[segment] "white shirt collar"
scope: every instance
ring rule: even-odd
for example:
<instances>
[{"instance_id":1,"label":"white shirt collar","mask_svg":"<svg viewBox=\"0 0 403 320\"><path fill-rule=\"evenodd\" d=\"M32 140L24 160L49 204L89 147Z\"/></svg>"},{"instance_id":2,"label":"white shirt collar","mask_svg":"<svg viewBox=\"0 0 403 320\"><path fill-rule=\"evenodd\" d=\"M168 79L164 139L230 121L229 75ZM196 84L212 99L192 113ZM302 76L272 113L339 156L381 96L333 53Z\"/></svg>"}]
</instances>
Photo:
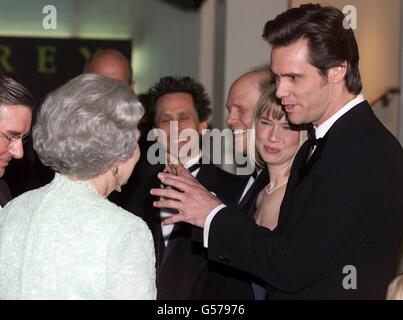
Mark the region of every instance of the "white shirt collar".
<instances>
[{"instance_id":1,"label":"white shirt collar","mask_svg":"<svg viewBox=\"0 0 403 320\"><path fill-rule=\"evenodd\" d=\"M360 94L356 96L353 100L350 101L327 120L319 126L315 128L315 134L317 139L324 137L325 135L331 127L340 117L346 113L351 109L357 105L365 100L363 95L361 92Z\"/></svg>"},{"instance_id":2,"label":"white shirt collar","mask_svg":"<svg viewBox=\"0 0 403 320\"><path fill-rule=\"evenodd\" d=\"M183 166L187 169L198 162L202 155L201 151L196 157L192 158Z\"/></svg>"}]
</instances>

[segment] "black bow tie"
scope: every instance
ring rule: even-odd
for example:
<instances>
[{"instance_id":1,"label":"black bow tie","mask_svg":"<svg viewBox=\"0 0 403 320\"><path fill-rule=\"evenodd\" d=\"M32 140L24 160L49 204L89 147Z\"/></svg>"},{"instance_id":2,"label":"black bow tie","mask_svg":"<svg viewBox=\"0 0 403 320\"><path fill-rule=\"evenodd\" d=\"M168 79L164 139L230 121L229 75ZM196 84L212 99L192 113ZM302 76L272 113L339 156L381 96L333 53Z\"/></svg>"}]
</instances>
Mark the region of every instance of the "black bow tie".
<instances>
[{"instance_id":1,"label":"black bow tie","mask_svg":"<svg viewBox=\"0 0 403 320\"><path fill-rule=\"evenodd\" d=\"M299 180L300 182L309 171L312 166L319 160L321 156L328 136L327 134L322 138L316 139L315 129L312 125L307 128L308 136L308 147L306 151L305 161L301 168L299 175Z\"/></svg>"},{"instance_id":2,"label":"black bow tie","mask_svg":"<svg viewBox=\"0 0 403 320\"><path fill-rule=\"evenodd\" d=\"M201 164L198 162L190 166L187 170L191 173L195 171L200 168Z\"/></svg>"},{"instance_id":3,"label":"black bow tie","mask_svg":"<svg viewBox=\"0 0 403 320\"><path fill-rule=\"evenodd\" d=\"M308 141L310 142L311 146L319 146L324 142L324 138L321 138L317 139L316 136L315 129L313 125L310 125L307 131L308 135Z\"/></svg>"}]
</instances>

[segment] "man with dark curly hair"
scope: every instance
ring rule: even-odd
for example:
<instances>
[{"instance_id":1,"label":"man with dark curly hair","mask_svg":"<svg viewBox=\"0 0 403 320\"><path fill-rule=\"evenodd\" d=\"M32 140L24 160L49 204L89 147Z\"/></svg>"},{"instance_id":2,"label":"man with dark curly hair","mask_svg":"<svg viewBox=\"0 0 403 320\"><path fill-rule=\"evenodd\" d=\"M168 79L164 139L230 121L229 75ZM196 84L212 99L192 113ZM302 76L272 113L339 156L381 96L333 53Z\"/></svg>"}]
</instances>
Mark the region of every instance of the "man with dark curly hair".
<instances>
[{"instance_id":1,"label":"man with dark curly hair","mask_svg":"<svg viewBox=\"0 0 403 320\"><path fill-rule=\"evenodd\" d=\"M174 77L169 76L159 79L161 80L148 91L148 103L149 119L154 120L155 127L159 129L159 138L167 152L184 164L188 159L183 158L198 158L200 151L199 141L203 130L207 129L208 125L208 118L211 113L210 104L210 100L203 86L190 77ZM193 134L197 134L197 138Z\"/></svg>"},{"instance_id":2,"label":"man with dark curly hair","mask_svg":"<svg viewBox=\"0 0 403 320\"><path fill-rule=\"evenodd\" d=\"M205 161L206 155L202 154L200 146L202 131L208 127L208 118L211 113L210 100L203 86L190 77L174 77L168 76L160 79L148 92L148 115L158 132L158 137L163 147L163 152L173 154L192 174L203 185L229 203L236 203L243 190L246 180L230 174ZM195 243L191 241L192 227L187 224L182 224L161 227L161 221L178 212L170 210L153 208L153 202L160 199L149 194L150 189L161 186L157 176L158 172L164 170L164 164L153 165L158 171L140 184L132 182L125 190L123 207L139 215L148 223L154 237L156 253L157 281L158 299L216 299L217 290L211 290L215 281L206 256L206 252L201 243Z\"/></svg>"}]
</instances>

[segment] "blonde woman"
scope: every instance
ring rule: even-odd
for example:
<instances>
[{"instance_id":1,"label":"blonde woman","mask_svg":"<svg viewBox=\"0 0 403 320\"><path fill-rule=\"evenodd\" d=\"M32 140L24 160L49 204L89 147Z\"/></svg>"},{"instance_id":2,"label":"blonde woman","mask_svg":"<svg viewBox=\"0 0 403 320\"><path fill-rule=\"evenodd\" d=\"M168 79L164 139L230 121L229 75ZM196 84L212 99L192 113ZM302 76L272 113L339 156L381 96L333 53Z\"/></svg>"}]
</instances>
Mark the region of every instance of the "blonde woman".
<instances>
[{"instance_id":1,"label":"blonde woman","mask_svg":"<svg viewBox=\"0 0 403 320\"><path fill-rule=\"evenodd\" d=\"M257 224L268 228L272 230L277 226L280 208L285 192L288 179L294 157L302 141L301 132L298 128L290 126L289 122L284 111L275 96L275 87L272 85L267 88L259 99L257 103L255 114L255 131L256 161L257 165L262 167L266 166L271 180L259 194L257 200L257 210L255 220Z\"/></svg>"}]
</instances>

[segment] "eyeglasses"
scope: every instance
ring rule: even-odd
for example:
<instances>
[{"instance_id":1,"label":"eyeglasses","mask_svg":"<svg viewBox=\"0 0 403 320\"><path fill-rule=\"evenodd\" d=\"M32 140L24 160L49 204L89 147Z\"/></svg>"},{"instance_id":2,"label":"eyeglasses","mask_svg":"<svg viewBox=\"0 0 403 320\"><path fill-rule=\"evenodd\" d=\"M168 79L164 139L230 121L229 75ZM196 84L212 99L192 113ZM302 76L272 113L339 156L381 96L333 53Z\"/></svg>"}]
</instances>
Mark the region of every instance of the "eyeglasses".
<instances>
[{"instance_id":1,"label":"eyeglasses","mask_svg":"<svg viewBox=\"0 0 403 320\"><path fill-rule=\"evenodd\" d=\"M7 146L10 146L14 144L15 144L20 138L23 144L27 142L30 135L29 133L22 135L22 134L10 136L1 132L0 131L0 136L4 138L8 141Z\"/></svg>"}]
</instances>

